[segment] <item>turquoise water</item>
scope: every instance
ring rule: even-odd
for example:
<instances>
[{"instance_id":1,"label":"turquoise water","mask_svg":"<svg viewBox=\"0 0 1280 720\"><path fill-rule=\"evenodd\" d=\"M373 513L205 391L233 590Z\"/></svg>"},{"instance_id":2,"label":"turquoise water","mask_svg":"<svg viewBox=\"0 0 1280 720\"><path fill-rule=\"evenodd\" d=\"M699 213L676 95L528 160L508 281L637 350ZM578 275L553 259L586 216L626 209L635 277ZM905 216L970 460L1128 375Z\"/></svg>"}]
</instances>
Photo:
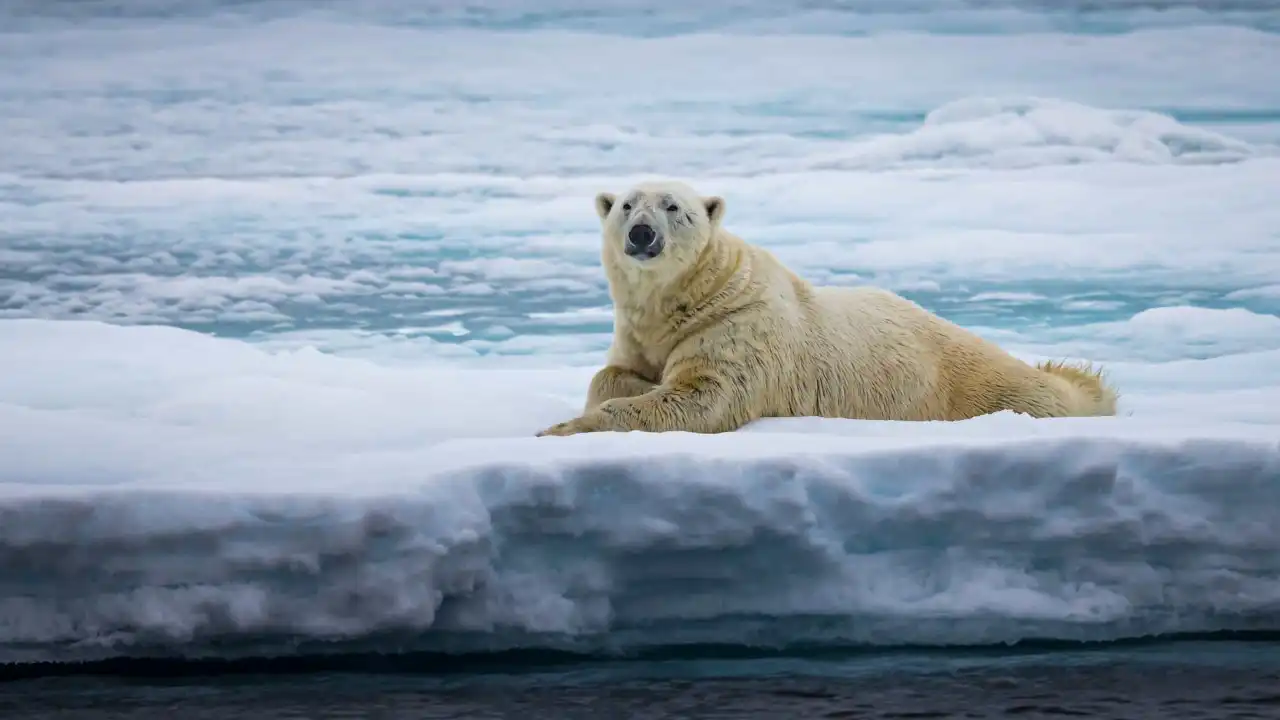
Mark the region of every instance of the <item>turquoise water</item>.
<instances>
[{"instance_id":1,"label":"turquoise water","mask_svg":"<svg viewBox=\"0 0 1280 720\"><path fill-rule=\"evenodd\" d=\"M1280 212L1273 200L1280 135L1280 90L1268 69L1280 62L1276 10L1245 5L901 2L707 4L683 10L637 2L561 3L541 9L493 0L449 8L401 2L25 4L5 10L6 43L0 54L0 218L0 316L103 319L119 323L161 323L255 341L385 357L441 356L462 361L513 356L586 365L606 347L610 323L590 197L647 176L677 176L729 199L728 225L817 282L882 284L1016 347L1133 359L1122 346L1170 341L1144 335L1131 319L1155 307L1240 308L1265 318L1280 312ZM1178 320L1180 336L1245 332L1211 312ZM1113 328L1114 341L1097 348L1099 323ZM1257 341L1262 348L1278 346L1274 328Z\"/></svg>"}]
</instances>

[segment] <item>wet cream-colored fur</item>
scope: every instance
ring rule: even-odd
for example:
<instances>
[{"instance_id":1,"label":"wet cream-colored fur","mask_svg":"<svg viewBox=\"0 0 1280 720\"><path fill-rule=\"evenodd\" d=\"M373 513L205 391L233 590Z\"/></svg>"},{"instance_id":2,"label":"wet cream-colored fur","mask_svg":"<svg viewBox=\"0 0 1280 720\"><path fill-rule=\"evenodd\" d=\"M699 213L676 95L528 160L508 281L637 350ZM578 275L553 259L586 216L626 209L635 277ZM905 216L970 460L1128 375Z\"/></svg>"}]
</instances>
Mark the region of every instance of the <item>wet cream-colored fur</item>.
<instances>
[{"instance_id":1,"label":"wet cream-colored fur","mask_svg":"<svg viewBox=\"0 0 1280 720\"><path fill-rule=\"evenodd\" d=\"M720 197L703 197L679 182L641 183L620 198L602 192L595 201L603 226L602 258L615 308L614 336L605 367L594 374L582 416L543 430L542 436L604 431L686 431L709 433L731 431L762 417L813 416L886 420L958 420L1009 409L1036 417L1114 415L1117 395L1091 366L1049 362L1032 367L994 344L889 291L875 288L816 287L789 271L770 252L747 243L721 227L726 205ZM632 226L649 225L657 239L657 255L636 257L626 251Z\"/></svg>"}]
</instances>

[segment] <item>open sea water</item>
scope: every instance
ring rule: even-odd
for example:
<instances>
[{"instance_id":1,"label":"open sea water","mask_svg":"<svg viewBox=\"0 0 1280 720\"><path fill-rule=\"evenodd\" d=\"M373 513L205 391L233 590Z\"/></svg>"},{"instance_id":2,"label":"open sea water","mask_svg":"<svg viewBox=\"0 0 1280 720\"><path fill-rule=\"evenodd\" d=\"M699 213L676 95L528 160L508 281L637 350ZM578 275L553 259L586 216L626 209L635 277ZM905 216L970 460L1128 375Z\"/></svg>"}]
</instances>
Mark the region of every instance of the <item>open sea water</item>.
<instances>
[{"instance_id":1,"label":"open sea water","mask_svg":"<svg viewBox=\"0 0 1280 720\"><path fill-rule=\"evenodd\" d=\"M612 327L591 196L649 177L678 177L727 200L727 224L817 283L885 285L1019 352L1087 357L1138 366L1280 350L1280 3L1263 0L819 0L799 1L505 0L10 0L0 4L0 317L170 325L275 350L304 348L401 367L431 360L467 367L586 367L598 362ZM987 717L1280 718L1280 642L1266 633L1109 646L757 653L699 651L626 659L514 653L476 659L409 653L192 664L121 659L94 665L0 666L0 718L983 718Z\"/></svg>"}]
</instances>

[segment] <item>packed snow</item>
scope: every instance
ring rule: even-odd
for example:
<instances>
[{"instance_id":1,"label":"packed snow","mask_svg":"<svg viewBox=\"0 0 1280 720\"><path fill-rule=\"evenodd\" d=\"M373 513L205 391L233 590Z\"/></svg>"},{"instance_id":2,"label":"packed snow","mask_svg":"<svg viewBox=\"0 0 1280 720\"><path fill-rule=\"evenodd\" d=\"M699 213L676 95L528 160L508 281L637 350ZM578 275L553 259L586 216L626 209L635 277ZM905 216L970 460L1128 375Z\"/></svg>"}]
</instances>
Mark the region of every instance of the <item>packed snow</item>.
<instances>
[{"instance_id":1,"label":"packed snow","mask_svg":"<svg viewBox=\"0 0 1280 720\"><path fill-rule=\"evenodd\" d=\"M694 642L782 645L799 642L894 644L995 643L1031 638L1112 639L1146 634L1274 627L1280 613L1280 377L1277 350L1210 361L1116 367L1133 414L1111 419L1034 420L1008 413L960 423L894 423L808 419L772 420L722 436L617 434L535 439L537 429L574 413L590 370L480 370L446 366L392 367L305 350L275 352L179 329L14 319L0 324L0 458L0 548L7 567L0 584L0 658L105 657L155 645L203 653L215 642L256 640L254 652L286 652L298 639L359 641L385 634L399 647L464 650L541 646L597 651ZM1185 386L1175 400L1143 388ZM1237 372L1247 369L1255 383L1242 393Z\"/></svg>"},{"instance_id":2,"label":"packed snow","mask_svg":"<svg viewBox=\"0 0 1280 720\"><path fill-rule=\"evenodd\" d=\"M1280 90L1280 12L1192 3L917 2L707 3L680 9L637 0L527 4L479 0L448 10L400 1L138 3L6 4L0 15L0 662L150 654L295 653L347 648L466 651L540 647L612 653L689 643L765 646L992 644L1031 639L1108 640L1172 633L1280 629ZM575 414L608 343L611 320L590 197L652 175L677 177L727 199L727 224L815 282L888 286L1026 357L1101 361L1122 394L1117 418L1041 420L1004 413L951 424L776 418L719 436L629 433L537 439L535 432Z\"/></svg>"}]
</instances>

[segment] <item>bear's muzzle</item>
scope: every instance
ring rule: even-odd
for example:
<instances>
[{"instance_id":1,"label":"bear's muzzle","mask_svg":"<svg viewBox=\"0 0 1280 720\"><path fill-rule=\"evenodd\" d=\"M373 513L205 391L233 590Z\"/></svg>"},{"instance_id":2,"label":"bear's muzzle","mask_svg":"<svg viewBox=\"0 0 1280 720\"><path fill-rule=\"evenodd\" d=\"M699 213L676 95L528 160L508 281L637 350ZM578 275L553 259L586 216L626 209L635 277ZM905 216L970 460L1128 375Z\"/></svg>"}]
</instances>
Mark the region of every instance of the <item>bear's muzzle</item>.
<instances>
[{"instance_id":1,"label":"bear's muzzle","mask_svg":"<svg viewBox=\"0 0 1280 720\"><path fill-rule=\"evenodd\" d=\"M629 229L624 248L625 253L631 257L642 260L650 259L660 254L663 248L662 239L652 226L645 224L636 224Z\"/></svg>"}]
</instances>

